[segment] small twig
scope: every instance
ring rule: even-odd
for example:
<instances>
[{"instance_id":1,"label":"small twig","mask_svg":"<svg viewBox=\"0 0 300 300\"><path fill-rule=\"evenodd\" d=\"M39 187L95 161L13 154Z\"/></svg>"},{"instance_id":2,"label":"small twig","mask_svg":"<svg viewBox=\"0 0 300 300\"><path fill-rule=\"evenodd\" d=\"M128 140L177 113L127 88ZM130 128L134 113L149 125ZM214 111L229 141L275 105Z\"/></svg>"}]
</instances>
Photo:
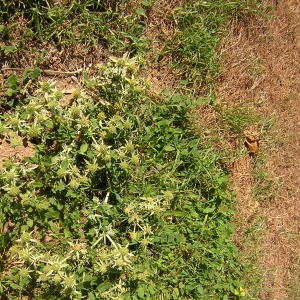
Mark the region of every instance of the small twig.
<instances>
[{"instance_id":1,"label":"small twig","mask_svg":"<svg viewBox=\"0 0 300 300\"><path fill-rule=\"evenodd\" d=\"M63 71L47 70L39 69L41 73L43 73L47 75L73 75L78 74L84 71L83 70L81 67L80 69L73 71ZM1 71L20 71L24 72L26 70L22 68L4 68L0 70ZM35 71L29 69L28 71L30 72Z\"/></svg>"}]
</instances>

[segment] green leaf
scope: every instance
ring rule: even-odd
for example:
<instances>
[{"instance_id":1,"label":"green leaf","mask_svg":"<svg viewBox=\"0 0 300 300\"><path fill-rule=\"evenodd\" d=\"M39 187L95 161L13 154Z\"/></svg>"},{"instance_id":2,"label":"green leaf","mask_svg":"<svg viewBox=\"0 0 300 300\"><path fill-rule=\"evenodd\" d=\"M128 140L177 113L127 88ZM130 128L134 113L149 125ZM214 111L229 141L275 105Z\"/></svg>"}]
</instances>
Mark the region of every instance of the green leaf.
<instances>
[{"instance_id":1,"label":"green leaf","mask_svg":"<svg viewBox=\"0 0 300 300\"><path fill-rule=\"evenodd\" d=\"M215 206L212 207L208 208L207 208L203 210L203 213L208 214L208 213L212 213L215 209Z\"/></svg>"},{"instance_id":2,"label":"green leaf","mask_svg":"<svg viewBox=\"0 0 300 300\"><path fill-rule=\"evenodd\" d=\"M186 212L180 211L166 211L165 214L167 216L172 216L181 217L186 216Z\"/></svg>"},{"instance_id":3,"label":"green leaf","mask_svg":"<svg viewBox=\"0 0 300 300\"><path fill-rule=\"evenodd\" d=\"M185 85L189 84L189 81L187 80L182 80L181 79L180 84Z\"/></svg>"},{"instance_id":4,"label":"green leaf","mask_svg":"<svg viewBox=\"0 0 300 300\"><path fill-rule=\"evenodd\" d=\"M23 81L25 81L28 77L28 72L29 74L28 68L25 68L23 73L22 80Z\"/></svg>"},{"instance_id":5,"label":"green leaf","mask_svg":"<svg viewBox=\"0 0 300 300\"><path fill-rule=\"evenodd\" d=\"M14 100L16 99L12 99L12 100L8 102L8 104L11 108L13 106L15 101Z\"/></svg>"},{"instance_id":6,"label":"green leaf","mask_svg":"<svg viewBox=\"0 0 300 300\"><path fill-rule=\"evenodd\" d=\"M19 285L16 284L12 282L9 282L9 284L12 288L16 290L20 289Z\"/></svg>"},{"instance_id":7,"label":"green leaf","mask_svg":"<svg viewBox=\"0 0 300 300\"><path fill-rule=\"evenodd\" d=\"M146 12L143 8L140 8L136 9L135 13L139 15L145 15L145 11Z\"/></svg>"},{"instance_id":8,"label":"green leaf","mask_svg":"<svg viewBox=\"0 0 300 300\"><path fill-rule=\"evenodd\" d=\"M68 230L70 229L64 228L64 234L66 238L73 236L72 235L70 231Z\"/></svg>"},{"instance_id":9,"label":"green leaf","mask_svg":"<svg viewBox=\"0 0 300 300\"><path fill-rule=\"evenodd\" d=\"M200 284L197 288L198 293L202 295L204 292L203 288Z\"/></svg>"},{"instance_id":10,"label":"green leaf","mask_svg":"<svg viewBox=\"0 0 300 300\"><path fill-rule=\"evenodd\" d=\"M35 188L43 187L43 184L41 182L37 182L36 181L32 182L31 186Z\"/></svg>"},{"instance_id":11,"label":"green leaf","mask_svg":"<svg viewBox=\"0 0 300 300\"><path fill-rule=\"evenodd\" d=\"M46 127L52 129L54 126L53 122L50 120L46 120L45 123Z\"/></svg>"},{"instance_id":12,"label":"green leaf","mask_svg":"<svg viewBox=\"0 0 300 300\"><path fill-rule=\"evenodd\" d=\"M66 187L63 181L61 179L60 182L56 185L53 187L54 191L60 191L60 192L64 190L65 190Z\"/></svg>"},{"instance_id":13,"label":"green leaf","mask_svg":"<svg viewBox=\"0 0 300 300\"><path fill-rule=\"evenodd\" d=\"M176 93L172 96L172 100L176 101L177 102L181 101L182 99L182 97L180 93Z\"/></svg>"},{"instance_id":14,"label":"green leaf","mask_svg":"<svg viewBox=\"0 0 300 300\"><path fill-rule=\"evenodd\" d=\"M40 69L37 67L35 67L33 71L29 73L29 76L33 79L35 79L39 77L41 73Z\"/></svg>"},{"instance_id":15,"label":"green leaf","mask_svg":"<svg viewBox=\"0 0 300 300\"><path fill-rule=\"evenodd\" d=\"M144 298L144 291L143 287L139 287L137 290L138 295L140 298Z\"/></svg>"},{"instance_id":16,"label":"green leaf","mask_svg":"<svg viewBox=\"0 0 300 300\"><path fill-rule=\"evenodd\" d=\"M14 89L10 88L6 91L6 95L10 97L14 95L13 94L17 91Z\"/></svg>"},{"instance_id":17,"label":"green leaf","mask_svg":"<svg viewBox=\"0 0 300 300\"><path fill-rule=\"evenodd\" d=\"M7 82L10 88L11 88L15 89L18 81L18 76L16 75L12 75L7 78Z\"/></svg>"},{"instance_id":18,"label":"green leaf","mask_svg":"<svg viewBox=\"0 0 300 300\"><path fill-rule=\"evenodd\" d=\"M79 151L81 153L85 153L86 152L88 148L88 144L82 144Z\"/></svg>"},{"instance_id":19,"label":"green leaf","mask_svg":"<svg viewBox=\"0 0 300 300\"><path fill-rule=\"evenodd\" d=\"M0 25L0 33L2 33L4 31L5 27L4 25Z\"/></svg>"},{"instance_id":20,"label":"green leaf","mask_svg":"<svg viewBox=\"0 0 300 300\"><path fill-rule=\"evenodd\" d=\"M68 161L68 159L64 159L61 163L61 167L63 170L67 170L68 168L68 164L69 166Z\"/></svg>"},{"instance_id":21,"label":"green leaf","mask_svg":"<svg viewBox=\"0 0 300 300\"><path fill-rule=\"evenodd\" d=\"M85 71L83 74L84 81L87 82L89 81L88 75Z\"/></svg>"},{"instance_id":22,"label":"green leaf","mask_svg":"<svg viewBox=\"0 0 300 300\"><path fill-rule=\"evenodd\" d=\"M168 86L167 88L163 90L163 94L166 96L169 96L170 94L170 89Z\"/></svg>"},{"instance_id":23,"label":"green leaf","mask_svg":"<svg viewBox=\"0 0 300 300\"><path fill-rule=\"evenodd\" d=\"M97 286L97 290L100 294L101 293L110 288L111 287L111 283L109 282L104 282Z\"/></svg>"},{"instance_id":24,"label":"green leaf","mask_svg":"<svg viewBox=\"0 0 300 300\"><path fill-rule=\"evenodd\" d=\"M94 294L91 292L89 292L88 295L89 296L89 300L95 300L96 299Z\"/></svg>"},{"instance_id":25,"label":"green leaf","mask_svg":"<svg viewBox=\"0 0 300 300\"><path fill-rule=\"evenodd\" d=\"M174 288L173 291L173 295L174 299L178 298L180 294L179 291L179 289L178 288Z\"/></svg>"},{"instance_id":26,"label":"green leaf","mask_svg":"<svg viewBox=\"0 0 300 300\"><path fill-rule=\"evenodd\" d=\"M140 3L144 6L149 7L153 5L153 3L149 1L145 0L144 0Z\"/></svg>"},{"instance_id":27,"label":"green leaf","mask_svg":"<svg viewBox=\"0 0 300 300\"><path fill-rule=\"evenodd\" d=\"M92 284L94 284L96 281L98 277L87 274L84 276L84 282L88 282Z\"/></svg>"},{"instance_id":28,"label":"green leaf","mask_svg":"<svg viewBox=\"0 0 300 300\"><path fill-rule=\"evenodd\" d=\"M164 148L164 150L169 152L172 151L176 150L177 149L172 146L168 145L167 144Z\"/></svg>"},{"instance_id":29,"label":"green leaf","mask_svg":"<svg viewBox=\"0 0 300 300\"><path fill-rule=\"evenodd\" d=\"M27 219L26 223L29 227L30 229L33 225L33 220L31 219Z\"/></svg>"},{"instance_id":30,"label":"green leaf","mask_svg":"<svg viewBox=\"0 0 300 300\"><path fill-rule=\"evenodd\" d=\"M59 227L58 227L51 221L48 222L48 223L52 232L55 233L59 232Z\"/></svg>"},{"instance_id":31,"label":"green leaf","mask_svg":"<svg viewBox=\"0 0 300 300\"><path fill-rule=\"evenodd\" d=\"M25 224L21 226L21 232L26 231L28 231L29 228L27 224L26 226Z\"/></svg>"},{"instance_id":32,"label":"green leaf","mask_svg":"<svg viewBox=\"0 0 300 300\"><path fill-rule=\"evenodd\" d=\"M217 180L220 185L225 184L225 186L228 182L229 180L229 176L227 173L226 175L219 177Z\"/></svg>"},{"instance_id":33,"label":"green leaf","mask_svg":"<svg viewBox=\"0 0 300 300\"><path fill-rule=\"evenodd\" d=\"M148 286L148 290L150 293L150 294L154 295L156 292L154 288L154 284L153 286L152 284Z\"/></svg>"},{"instance_id":34,"label":"green leaf","mask_svg":"<svg viewBox=\"0 0 300 300\"><path fill-rule=\"evenodd\" d=\"M93 86L93 81L90 80L87 73L85 71L83 74L84 82L84 84L88 86L89 87Z\"/></svg>"},{"instance_id":35,"label":"green leaf","mask_svg":"<svg viewBox=\"0 0 300 300\"><path fill-rule=\"evenodd\" d=\"M16 48L13 46L3 46L5 47L1 47L4 51L5 54L9 54L14 52Z\"/></svg>"}]
</instances>

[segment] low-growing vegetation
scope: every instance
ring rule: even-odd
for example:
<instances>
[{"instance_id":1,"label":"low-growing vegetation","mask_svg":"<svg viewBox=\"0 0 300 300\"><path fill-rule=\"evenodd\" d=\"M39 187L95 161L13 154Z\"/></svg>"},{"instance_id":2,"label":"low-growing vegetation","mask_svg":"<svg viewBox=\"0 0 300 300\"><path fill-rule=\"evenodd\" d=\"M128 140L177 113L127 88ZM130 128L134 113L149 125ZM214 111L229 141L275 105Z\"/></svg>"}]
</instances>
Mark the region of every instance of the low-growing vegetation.
<instances>
[{"instance_id":1,"label":"low-growing vegetation","mask_svg":"<svg viewBox=\"0 0 300 300\"><path fill-rule=\"evenodd\" d=\"M114 54L97 66L93 74L83 73L84 85L72 86L71 93L59 89L54 80L41 79L38 64L31 70L25 69L22 76L10 75L2 85L0 129L1 138L14 147L30 143L34 145L35 154L20 161L14 156L4 161L0 173L0 256L0 294L16 299L137 299L230 299L251 298L251 291L246 289L245 275L251 267L240 261L238 251L231 239L234 228L231 218L235 208L234 194L228 189L229 177L228 170L221 169L222 150L213 148L194 127L191 111L198 105L214 101L205 95L198 104L194 97L194 90L175 92L166 87L154 94L149 80L141 75L146 63L146 42L142 35L147 13L154 3L147 1L131 1L136 7L130 19L128 8L124 13L119 8L126 4L115 1L110 6L104 1L77 2L53 4L10 1L10 6L2 1L0 7L3 18L23 12L29 24L21 34L21 39L10 44L10 24L0 26L3 41L0 53L3 59L14 61L16 51L22 51L27 35L59 47L76 43L85 43L89 46L100 43ZM236 3L226 5L218 1L206 2L188 1L187 6L182 6L173 16L179 30L173 37L171 44L166 44L160 55L171 55L184 74L191 70L190 76L183 75L182 79L200 83L209 82L215 74L215 47L227 14L246 7ZM244 127L248 124L234 124L229 113L222 117L233 127ZM200 53L195 50L195 42L202 44ZM201 26L196 21L197 12L202 16ZM106 24L106 28L94 25L101 21ZM72 15L74 23L68 24Z\"/></svg>"},{"instance_id":2,"label":"low-growing vegetation","mask_svg":"<svg viewBox=\"0 0 300 300\"><path fill-rule=\"evenodd\" d=\"M14 289L16 293L31 294L38 299L56 299L58 295L65 297L99 299L113 299L120 297L139 299L161 297L165 299L212 297L224 300L243 288L243 282L238 279L242 268L236 257L236 249L229 241L233 228L229 218L232 212L233 200L226 191L228 175L214 165L219 157L211 150L202 145L200 137L194 134L189 122L189 112L193 104L191 99L185 99L179 94L170 95L167 90L163 95L164 101L160 104L154 103L146 92L150 83L140 78L137 73L141 58L129 58L125 55L121 58L111 58L108 64L101 64L96 78L87 79L85 89L74 90L71 98L67 101L64 94L50 82L41 82L33 93L19 100L11 111L3 116L0 133L14 146L26 140L36 144L36 154L19 163L12 159L6 160L1 171L1 194L2 224L12 227L9 231L2 233L1 240L5 258L2 273L2 291Z\"/></svg>"}]
</instances>

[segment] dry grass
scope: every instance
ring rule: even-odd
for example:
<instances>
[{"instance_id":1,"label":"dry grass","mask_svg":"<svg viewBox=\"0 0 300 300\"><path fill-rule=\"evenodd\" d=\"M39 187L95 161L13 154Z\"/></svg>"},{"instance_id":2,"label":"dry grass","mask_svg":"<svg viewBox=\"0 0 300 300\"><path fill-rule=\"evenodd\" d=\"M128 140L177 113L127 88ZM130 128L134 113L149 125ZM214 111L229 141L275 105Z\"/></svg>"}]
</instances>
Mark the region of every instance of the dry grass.
<instances>
[{"instance_id":1,"label":"dry grass","mask_svg":"<svg viewBox=\"0 0 300 300\"><path fill-rule=\"evenodd\" d=\"M244 156L236 160L232 173L232 178L235 184L238 198L238 202L236 218L238 240L241 248L248 257L251 253L257 253L256 260L263 274L263 288L259 298L267 300L280 299L299 299L300 295L295 284L299 279L297 272L297 260L300 254L299 234L300 224L300 205L298 201L300 181L300 139L299 126L300 122L299 93L300 64L299 59L300 49L299 30L300 2L296 1L281 2L275 1L268 1L273 8L273 18L269 22L259 23L254 20L246 24L234 24L229 37L223 49L222 53L225 63L225 71L219 78L218 90L220 102L224 101L234 103L250 99L255 103L260 113L264 114L266 118L272 114L277 116L277 122L273 128L277 136L275 145L265 144L269 149L262 150L270 154L269 159L263 169L273 180L274 185L277 181L280 185L277 193L267 199L253 199L253 190L257 188L253 176L256 166L250 158ZM245 240L246 229L253 224L253 219L259 226L258 230L262 232L262 246L258 243L250 245L250 249L241 243ZM259 224L259 219L266 220Z\"/></svg>"}]
</instances>

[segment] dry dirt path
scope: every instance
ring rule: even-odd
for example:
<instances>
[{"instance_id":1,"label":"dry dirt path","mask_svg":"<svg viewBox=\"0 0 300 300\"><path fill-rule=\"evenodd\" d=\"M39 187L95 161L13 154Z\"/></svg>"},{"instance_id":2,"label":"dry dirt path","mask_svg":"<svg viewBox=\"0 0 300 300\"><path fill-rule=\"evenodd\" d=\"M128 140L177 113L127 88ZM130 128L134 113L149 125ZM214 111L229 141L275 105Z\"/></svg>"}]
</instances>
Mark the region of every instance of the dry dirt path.
<instances>
[{"instance_id":1,"label":"dry dirt path","mask_svg":"<svg viewBox=\"0 0 300 300\"><path fill-rule=\"evenodd\" d=\"M254 21L250 24L241 24L239 28L232 30L230 41L226 46L223 53L226 71L220 76L219 95L221 101L237 103L244 100L252 99L256 103L260 103L260 112L267 116L273 115L276 119L275 126L277 136L273 145L269 143L262 143L262 151L269 151L270 156L264 170L274 178L273 184L279 183L280 187L275 196L268 199L264 199L254 202L252 197L254 188L252 174L253 162L248 156L243 156L236 161L232 176L237 186L238 194L237 227L247 226L255 216L261 216L264 221L260 224L263 231L261 249L251 249L251 251L262 251L259 262L263 272L263 290L258 298L265 300L300 299L300 266L300 234L300 104L300 1L294 0L289 1L273 0L266 3L272 7L272 19L268 22L260 22Z\"/></svg>"}]
</instances>

